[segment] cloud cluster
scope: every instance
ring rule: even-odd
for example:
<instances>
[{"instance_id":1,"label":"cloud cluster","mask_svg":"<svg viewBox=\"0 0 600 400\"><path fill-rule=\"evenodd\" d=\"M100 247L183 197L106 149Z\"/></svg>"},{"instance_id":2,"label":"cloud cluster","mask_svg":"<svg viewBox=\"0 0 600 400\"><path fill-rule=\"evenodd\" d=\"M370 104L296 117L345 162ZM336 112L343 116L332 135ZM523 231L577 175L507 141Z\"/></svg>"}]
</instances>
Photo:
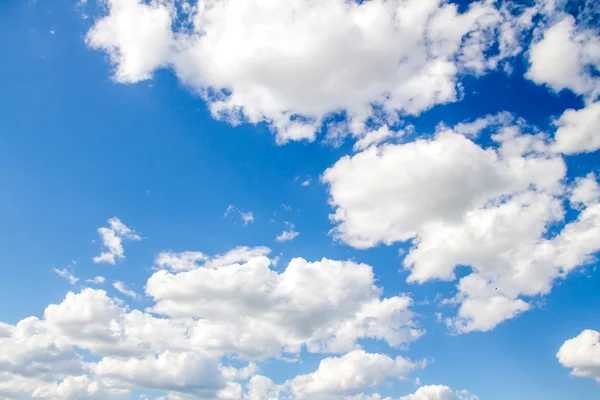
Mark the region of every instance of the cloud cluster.
<instances>
[{"instance_id":1,"label":"cloud cluster","mask_svg":"<svg viewBox=\"0 0 600 400\"><path fill-rule=\"evenodd\" d=\"M572 144L576 137L550 139L542 134L523 134L524 124L509 124L495 128L491 146L482 146L455 130L443 127L431 138L400 144L385 144L370 147L354 155L343 157L323 174L322 179L329 186L330 202L336 211L330 217L336 225L333 232L337 238L357 248L411 241L412 246L404 260L404 266L410 273L407 281L421 283L434 279L455 280L454 269L460 265L470 266L473 271L458 282L456 296L448 301L460 304L457 316L446 321L456 331L488 330L530 308L526 298L549 293L554 280L589 262L600 247L597 236L600 226L600 204L597 197L598 183L593 173L576 181L571 188L565 184L566 166L562 156L554 150L569 140ZM559 125L586 134L589 125L584 118L576 120L566 112ZM580 213L576 219L565 224L565 203L570 199L571 208ZM485 121L463 129L463 133L470 133L488 125ZM564 225L560 231L552 227L557 224Z\"/></svg>"},{"instance_id":2,"label":"cloud cluster","mask_svg":"<svg viewBox=\"0 0 600 400\"><path fill-rule=\"evenodd\" d=\"M381 297L382 288L376 285L372 268L365 264L324 259L314 263L295 257L281 273L272 269L266 248L240 247L217 257L198 256L199 252L161 253L156 260L157 271L147 280L146 295L153 299L153 305L145 311L131 309L118 299L109 297L104 290L82 288L80 292L69 292L61 303L47 305L42 318L28 317L14 325L0 323L0 372L3 378L0 394L13 398L81 399L128 398L133 388L168 392L172 398L209 399L265 399L266 393L288 399L341 399L394 380L405 379L411 371L425 366L424 362L366 352L357 341L367 338L386 342L389 346L401 348L419 338L425 332L416 325L411 308L411 299L405 296ZM262 360L270 358L297 357L303 352L339 354L325 357L314 372L276 383L259 373L254 361L239 369L226 364L223 357L233 356L242 360ZM123 283L117 281L114 288L126 295L132 295ZM86 353L95 356L95 361L88 361Z\"/></svg>"},{"instance_id":3,"label":"cloud cluster","mask_svg":"<svg viewBox=\"0 0 600 400\"><path fill-rule=\"evenodd\" d=\"M474 2L462 14L454 4L439 0L404 0L359 2L338 0L325 2L311 1L283 2L201 0L186 7L168 0L106 0L108 14L98 19L87 35L87 46L107 52L115 68L115 80L127 83L148 79L157 68L170 67L182 81L205 98L214 116L235 123L246 121L253 123L267 122L276 133L279 142L305 139L312 140L331 114L345 113L348 130L358 134L370 119L394 121L399 114L417 114L435 105L455 101L458 96L458 78L461 73L479 74L496 66L499 60L514 53L507 8L497 9L491 1ZM501 47L499 52L491 48L497 37Z\"/></svg>"}]
</instances>

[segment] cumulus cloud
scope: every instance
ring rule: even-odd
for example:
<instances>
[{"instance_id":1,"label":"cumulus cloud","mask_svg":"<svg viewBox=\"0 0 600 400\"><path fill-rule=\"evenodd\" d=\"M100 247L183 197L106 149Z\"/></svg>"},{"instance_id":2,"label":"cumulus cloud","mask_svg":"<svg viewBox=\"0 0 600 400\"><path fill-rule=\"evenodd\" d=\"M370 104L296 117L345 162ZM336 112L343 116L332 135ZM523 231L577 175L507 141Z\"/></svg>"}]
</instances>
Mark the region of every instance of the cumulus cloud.
<instances>
[{"instance_id":1,"label":"cumulus cloud","mask_svg":"<svg viewBox=\"0 0 600 400\"><path fill-rule=\"evenodd\" d=\"M456 317L446 320L450 327L457 332L484 331L529 309L528 297L547 294L555 280L566 275L575 268L590 262L600 246L595 238L600 227L600 205L594 195L595 180L592 176L575 188L578 217L564 226L559 233L548 234L549 226L563 221L565 212L564 203L569 191L564 182L566 167L562 158L551 150L552 142L542 134L532 135L521 133L526 126L497 126L491 146L483 147L451 129L442 127L433 138L402 144L383 144L343 158L323 173L322 179L329 186L330 202L336 211L330 217L336 225L332 232L336 238L358 248L368 248L378 245L412 241L412 247L404 259L404 267L411 272L407 281L421 283L432 279L455 280L455 266L468 265L473 271L459 281L457 295L451 300L460 306ZM477 124L477 129L486 124Z\"/></svg>"},{"instance_id":2,"label":"cumulus cloud","mask_svg":"<svg viewBox=\"0 0 600 400\"><path fill-rule=\"evenodd\" d=\"M284 222L288 230L285 230L279 235L274 239L278 242L281 242L290 241L296 238L300 233L296 231L295 230L295 225L287 221Z\"/></svg>"},{"instance_id":3,"label":"cumulus cloud","mask_svg":"<svg viewBox=\"0 0 600 400\"><path fill-rule=\"evenodd\" d=\"M155 390L167 392L166 398L175 400L208 399L232 400L277 398L280 394L286 398L341 398L348 393L356 394L390 380L404 379L413 369L424 366L423 362L362 351L359 339L381 340L396 348L405 347L424 333L414 322L410 298L406 296L380 297L383 289L376 285L372 268L365 264L324 259L312 263L300 258L293 259L283 272L272 270L267 248L238 247L218 256L188 257L175 253L156 259L165 261L147 282L146 293L155 301L147 311L132 309L117 298L112 298L103 290L83 288L78 292L69 292L60 303L47 305L42 318L31 317L23 319L15 325L0 323L0 395L10 398L119 399L131 398L132 390ZM316 371L279 383L257 374L259 369L255 361L243 365L243 360L261 360L288 355L298 357L304 352L342 354L324 358ZM236 367L226 364L229 357L238 358ZM128 293L126 286L114 283L118 291ZM87 353L95 357L94 363L86 361ZM181 268L182 258L191 264Z\"/></svg>"},{"instance_id":4,"label":"cumulus cloud","mask_svg":"<svg viewBox=\"0 0 600 400\"><path fill-rule=\"evenodd\" d=\"M587 152L592 152L600 149L600 102L594 102L579 110L567 109L556 122L558 128L554 136L555 140L553 147L554 151L566 154L573 154Z\"/></svg>"},{"instance_id":5,"label":"cumulus cloud","mask_svg":"<svg viewBox=\"0 0 600 400\"><path fill-rule=\"evenodd\" d=\"M125 257L122 242L125 240L138 241L143 240L139 235L124 224L117 218L114 217L108 220L109 227L102 227L98 229L98 232L107 251L103 252L98 256L93 258L94 263L99 263L104 262L115 265L115 258L124 259Z\"/></svg>"},{"instance_id":6,"label":"cumulus cloud","mask_svg":"<svg viewBox=\"0 0 600 400\"><path fill-rule=\"evenodd\" d=\"M147 282L146 294L155 300L152 312L173 317L201 318L189 332L190 338L217 351L234 352L255 358L277 356L283 352L297 353L303 345L311 352L331 351L342 352L357 348L356 340L363 337L384 340L393 346L398 347L416 340L423 332L417 328L412 320L411 299L402 296L380 299L380 289L375 285L371 266L325 259L312 263L300 258L293 259L282 273L270 269L271 260L264 256L258 256L242 263L220 266L216 268L202 267L176 274L163 270L154 273ZM323 293L329 293L324 300Z\"/></svg>"},{"instance_id":7,"label":"cumulus cloud","mask_svg":"<svg viewBox=\"0 0 600 400\"><path fill-rule=\"evenodd\" d=\"M578 94L583 95L592 100L600 94L600 77L593 73L592 69L600 70L600 39L596 30L578 26L574 17L566 14L562 19L544 30L541 39L532 45L529 54L530 67L526 76L533 81L539 84L544 84L557 92L565 89L569 89Z\"/></svg>"},{"instance_id":8,"label":"cumulus cloud","mask_svg":"<svg viewBox=\"0 0 600 400\"><path fill-rule=\"evenodd\" d=\"M590 378L595 379L600 385L600 332L588 329L583 331L577 336L564 342L557 354L558 361L565 367L573 369L570 374L574 376Z\"/></svg>"},{"instance_id":9,"label":"cumulus cloud","mask_svg":"<svg viewBox=\"0 0 600 400\"><path fill-rule=\"evenodd\" d=\"M122 82L136 82L150 78L153 71L164 66L172 68L180 80L203 96L215 117L233 122L269 123L280 143L292 140L313 140L328 115L344 111L350 131L359 132L369 119L397 120L397 114L417 114L435 105L455 101L457 97L457 81L461 73L482 73L496 65L499 58L509 55L508 34L502 35L502 54L495 54L493 61L486 56L497 33L507 31L501 26L507 17L505 10L495 8L491 2L473 2L465 13L459 13L456 5L440 0L406 0L355 2L339 0L324 2L281 2L265 3L258 1L200 1L193 7L177 7L170 1L106 0L108 14L99 18L87 35L88 46L106 52L115 68L115 78Z\"/></svg>"}]
</instances>

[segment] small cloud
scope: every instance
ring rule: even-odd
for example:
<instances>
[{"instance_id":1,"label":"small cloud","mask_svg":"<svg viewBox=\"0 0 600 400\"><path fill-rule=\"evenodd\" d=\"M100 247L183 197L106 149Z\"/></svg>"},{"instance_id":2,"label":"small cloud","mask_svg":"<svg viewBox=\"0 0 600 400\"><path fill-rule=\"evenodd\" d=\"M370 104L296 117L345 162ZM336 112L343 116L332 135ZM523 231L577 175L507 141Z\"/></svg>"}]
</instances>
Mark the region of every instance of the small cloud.
<instances>
[{"instance_id":1,"label":"small cloud","mask_svg":"<svg viewBox=\"0 0 600 400\"><path fill-rule=\"evenodd\" d=\"M224 218L231 214L233 212L237 212L244 223L244 226L249 225L247 224L252 223L256 220L252 211L245 212L239 209L234 205L229 205L226 210L223 216Z\"/></svg>"},{"instance_id":2,"label":"small cloud","mask_svg":"<svg viewBox=\"0 0 600 400\"><path fill-rule=\"evenodd\" d=\"M55 32L54 30L50 30L49 32L52 36L53 34L54 36Z\"/></svg>"},{"instance_id":3,"label":"small cloud","mask_svg":"<svg viewBox=\"0 0 600 400\"><path fill-rule=\"evenodd\" d=\"M310 178L305 180L301 183L302 188L303 187L306 187L310 185L311 184L311 180Z\"/></svg>"},{"instance_id":4,"label":"small cloud","mask_svg":"<svg viewBox=\"0 0 600 400\"><path fill-rule=\"evenodd\" d=\"M118 291L124 295L130 297L135 300L140 300L141 296L134 291L128 288L124 283L120 281L117 281L113 283L113 287Z\"/></svg>"},{"instance_id":5,"label":"small cloud","mask_svg":"<svg viewBox=\"0 0 600 400\"><path fill-rule=\"evenodd\" d=\"M136 232L125 225L118 218L114 217L108 220L109 227L102 227L98 229L98 232L107 251L103 252L98 256L93 258L94 263L99 263L104 262L115 265L115 258L123 259L125 258L122 243L123 240L139 241L142 239Z\"/></svg>"},{"instance_id":6,"label":"small cloud","mask_svg":"<svg viewBox=\"0 0 600 400\"><path fill-rule=\"evenodd\" d=\"M253 223L255 219L253 213L251 212L240 212L241 217L244 222L244 225L246 225L249 223Z\"/></svg>"},{"instance_id":7,"label":"small cloud","mask_svg":"<svg viewBox=\"0 0 600 400\"><path fill-rule=\"evenodd\" d=\"M151 191L150 189L146 189L145 192L146 195L149 196L151 195Z\"/></svg>"},{"instance_id":8,"label":"small cloud","mask_svg":"<svg viewBox=\"0 0 600 400\"><path fill-rule=\"evenodd\" d=\"M79 279L75 277L71 271L66 268L60 270L55 268L52 270L59 275L61 277L65 279L72 285L76 284L79 280Z\"/></svg>"},{"instance_id":9,"label":"small cloud","mask_svg":"<svg viewBox=\"0 0 600 400\"><path fill-rule=\"evenodd\" d=\"M296 238L299 234L299 232L295 231L295 225L291 223L286 221L287 222L284 222L288 229L283 231L280 235L279 235L274 239L278 242L281 242L290 241Z\"/></svg>"},{"instance_id":10,"label":"small cloud","mask_svg":"<svg viewBox=\"0 0 600 400\"><path fill-rule=\"evenodd\" d=\"M286 211L291 211L292 209L293 208L289 205L285 204L281 204L281 207Z\"/></svg>"},{"instance_id":11,"label":"small cloud","mask_svg":"<svg viewBox=\"0 0 600 400\"><path fill-rule=\"evenodd\" d=\"M417 386L421 386L422 384L422 383L419 377L416 377L416 378L414 382L415 385Z\"/></svg>"},{"instance_id":12,"label":"small cloud","mask_svg":"<svg viewBox=\"0 0 600 400\"><path fill-rule=\"evenodd\" d=\"M92 279L88 279L84 282L88 283L97 284L102 284L105 282L105 278L101 276L97 276Z\"/></svg>"}]
</instances>

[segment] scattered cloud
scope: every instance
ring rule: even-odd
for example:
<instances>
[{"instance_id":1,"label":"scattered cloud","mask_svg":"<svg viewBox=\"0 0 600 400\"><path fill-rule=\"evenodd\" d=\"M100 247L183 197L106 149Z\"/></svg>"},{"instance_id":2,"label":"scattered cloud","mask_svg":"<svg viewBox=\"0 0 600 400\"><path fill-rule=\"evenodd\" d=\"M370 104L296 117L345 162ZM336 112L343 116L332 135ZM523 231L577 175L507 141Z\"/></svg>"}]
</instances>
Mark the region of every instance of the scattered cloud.
<instances>
[{"instance_id":1,"label":"scattered cloud","mask_svg":"<svg viewBox=\"0 0 600 400\"><path fill-rule=\"evenodd\" d=\"M113 287L118 291L124 295L130 297L135 300L140 300L141 296L134 291L128 288L124 283L120 281L117 281L113 283Z\"/></svg>"},{"instance_id":2,"label":"scattered cloud","mask_svg":"<svg viewBox=\"0 0 600 400\"><path fill-rule=\"evenodd\" d=\"M79 280L79 278L75 277L72 272L72 271L66 268L60 269L61 270L54 268L53 271L59 275L61 277L65 279L70 283L68 284L75 285Z\"/></svg>"},{"instance_id":3,"label":"scattered cloud","mask_svg":"<svg viewBox=\"0 0 600 400\"><path fill-rule=\"evenodd\" d=\"M84 282L88 283L97 284L102 284L105 282L105 278L101 276L97 276L92 279L88 279Z\"/></svg>"},{"instance_id":4,"label":"scattered cloud","mask_svg":"<svg viewBox=\"0 0 600 400\"><path fill-rule=\"evenodd\" d=\"M242 220L245 226L255 221L255 218L253 212L249 211L243 211L233 205L229 205L226 210L224 214L224 218L231 214L233 212L237 212Z\"/></svg>"},{"instance_id":5,"label":"scattered cloud","mask_svg":"<svg viewBox=\"0 0 600 400\"><path fill-rule=\"evenodd\" d=\"M102 240L103 244L107 249L107 251L103 252L98 256L93 258L94 263L100 263L104 262L115 265L115 258L124 259L125 257L122 242L125 240L138 241L142 240L141 236L121 222L118 218L114 217L108 220L109 227L102 227L97 230Z\"/></svg>"},{"instance_id":6,"label":"scattered cloud","mask_svg":"<svg viewBox=\"0 0 600 400\"><path fill-rule=\"evenodd\" d=\"M583 331L577 336L564 342L556 355L560 364L567 368L572 368L571 375L578 377L583 377L595 379L600 385L600 332L588 329Z\"/></svg>"},{"instance_id":7,"label":"scattered cloud","mask_svg":"<svg viewBox=\"0 0 600 400\"><path fill-rule=\"evenodd\" d=\"M279 235L274 239L278 242L283 242L290 241L296 238L300 233L296 231L295 230L295 225L287 221L284 222L287 228L288 229L283 231L280 235Z\"/></svg>"}]
</instances>

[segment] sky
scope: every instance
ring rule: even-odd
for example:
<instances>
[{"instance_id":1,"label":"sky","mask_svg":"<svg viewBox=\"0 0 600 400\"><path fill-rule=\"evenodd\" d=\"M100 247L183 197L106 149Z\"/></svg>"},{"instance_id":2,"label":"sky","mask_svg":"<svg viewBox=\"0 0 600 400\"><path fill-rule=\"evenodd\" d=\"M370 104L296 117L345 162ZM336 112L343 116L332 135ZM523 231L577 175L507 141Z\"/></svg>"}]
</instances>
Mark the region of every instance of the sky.
<instances>
[{"instance_id":1,"label":"sky","mask_svg":"<svg viewBox=\"0 0 600 400\"><path fill-rule=\"evenodd\" d=\"M2 265L0 288L0 399L269 400L592 400L600 397L600 278L597 269L600 246L600 6L593 1L289 0L40 0L0 1L0 108L0 202Z\"/></svg>"}]
</instances>

